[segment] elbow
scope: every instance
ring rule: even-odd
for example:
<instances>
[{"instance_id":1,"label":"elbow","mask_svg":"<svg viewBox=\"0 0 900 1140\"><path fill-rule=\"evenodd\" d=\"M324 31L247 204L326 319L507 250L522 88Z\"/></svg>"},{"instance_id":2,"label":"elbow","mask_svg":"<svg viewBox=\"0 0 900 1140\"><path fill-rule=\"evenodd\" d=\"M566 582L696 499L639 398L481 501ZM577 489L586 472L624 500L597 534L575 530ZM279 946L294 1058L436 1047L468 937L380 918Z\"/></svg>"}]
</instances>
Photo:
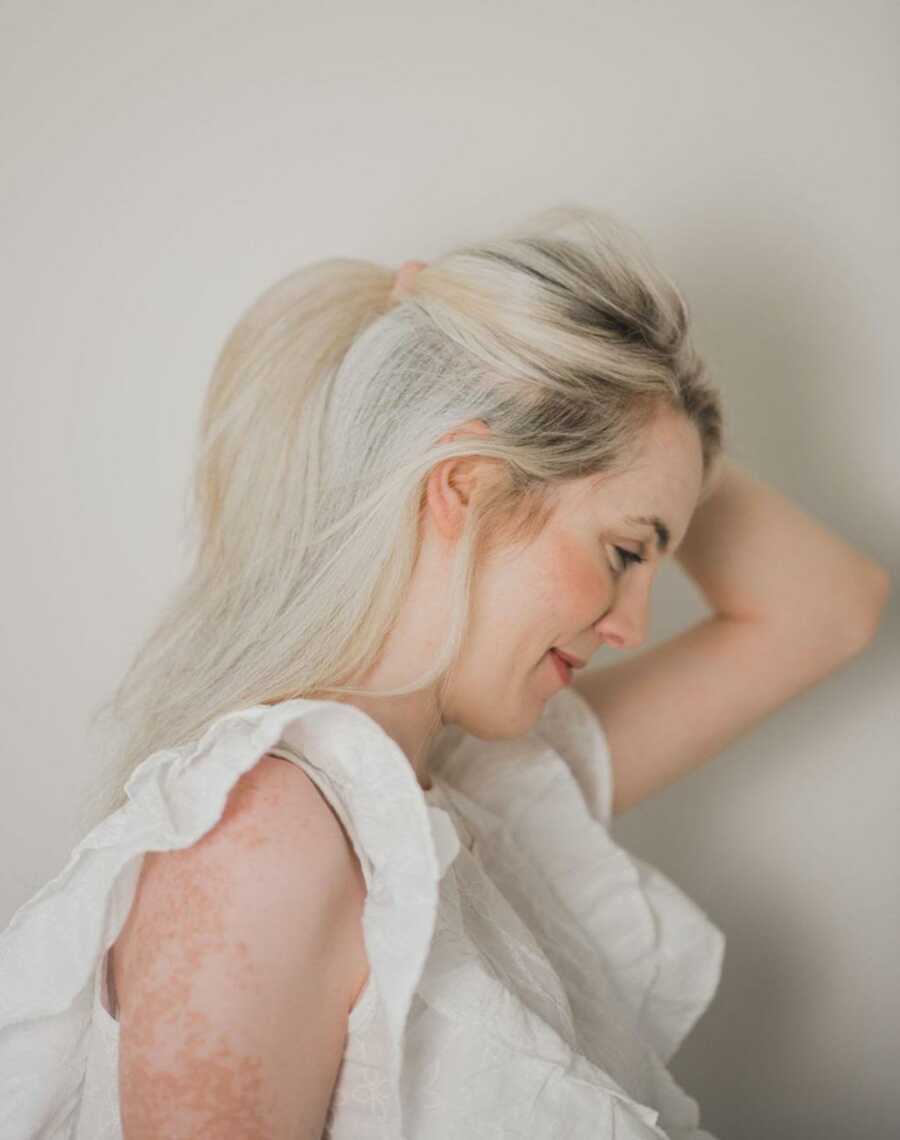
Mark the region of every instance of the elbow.
<instances>
[{"instance_id":1,"label":"elbow","mask_svg":"<svg viewBox=\"0 0 900 1140\"><path fill-rule=\"evenodd\" d=\"M857 610L851 633L852 649L857 652L865 648L873 641L882 622L885 610L892 591L892 583L890 575L885 568L874 563L871 574L871 582L865 592L863 600Z\"/></svg>"}]
</instances>

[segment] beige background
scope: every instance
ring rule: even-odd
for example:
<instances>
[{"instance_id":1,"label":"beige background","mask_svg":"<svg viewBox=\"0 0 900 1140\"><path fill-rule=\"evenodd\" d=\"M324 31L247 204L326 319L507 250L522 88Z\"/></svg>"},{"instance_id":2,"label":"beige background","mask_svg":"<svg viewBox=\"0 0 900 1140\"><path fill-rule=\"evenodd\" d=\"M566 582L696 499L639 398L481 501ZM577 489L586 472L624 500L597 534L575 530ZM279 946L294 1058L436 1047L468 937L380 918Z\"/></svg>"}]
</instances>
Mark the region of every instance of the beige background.
<instances>
[{"instance_id":1,"label":"beige background","mask_svg":"<svg viewBox=\"0 0 900 1140\"><path fill-rule=\"evenodd\" d=\"M897 573L900 468L898 386L898 7L891 3L573 2L261 3L22 0L0 6L2 356L4 780L0 819L0 921L61 867L80 834L75 806L95 762L85 740L87 715L112 687L180 570L179 521L197 412L213 358L230 324L261 289L305 260L343 253L386 262L423 258L564 199L609 207L642 231L690 301L700 348L726 397L732 455ZM701 1124L723 1139L888 1140L900 1131L900 945L900 757L897 599L865 655L786 707L702 769L614 823L617 840L673 877L727 933L728 945L720 993L673 1063L673 1074L701 1104ZM659 580L650 643L676 632L706 612L697 592L674 563Z\"/></svg>"}]
</instances>

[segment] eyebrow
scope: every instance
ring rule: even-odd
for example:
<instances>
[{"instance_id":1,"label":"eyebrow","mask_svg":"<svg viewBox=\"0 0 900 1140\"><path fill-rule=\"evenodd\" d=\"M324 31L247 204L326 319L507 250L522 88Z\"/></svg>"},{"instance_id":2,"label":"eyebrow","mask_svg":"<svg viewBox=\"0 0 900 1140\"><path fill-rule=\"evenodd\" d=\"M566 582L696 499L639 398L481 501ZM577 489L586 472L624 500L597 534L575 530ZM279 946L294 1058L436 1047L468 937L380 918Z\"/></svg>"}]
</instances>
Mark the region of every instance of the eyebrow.
<instances>
[{"instance_id":1,"label":"eyebrow","mask_svg":"<svg viewBox=\"0 0 900 1140\"><path fill-rule=\"evenodd\" d=\"M630 523L651 526L655 531L657 542L657 547L660 553L665 553L669 545L670 539L670 531L667 525L657 516L650 516L641 515L637 516L626 516L625 521Z\"/></svg>"}]
</instances>

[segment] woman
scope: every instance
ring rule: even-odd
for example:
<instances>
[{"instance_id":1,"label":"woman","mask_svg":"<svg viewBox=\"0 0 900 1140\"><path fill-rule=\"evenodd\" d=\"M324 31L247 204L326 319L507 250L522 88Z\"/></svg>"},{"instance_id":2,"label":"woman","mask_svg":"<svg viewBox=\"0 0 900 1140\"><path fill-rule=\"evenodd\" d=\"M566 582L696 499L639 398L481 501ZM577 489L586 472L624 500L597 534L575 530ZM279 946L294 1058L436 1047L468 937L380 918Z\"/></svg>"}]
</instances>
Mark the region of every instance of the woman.
<instances>
[{"instance_id":1,"label":"woman","mask_svg":"<svg viewBox=\"0 0 900 1140\"><path fill-rule=\"evenodd\" d=\"M561 207L493 240L392 272L362 261L325 260L278 283L246 313L224 346L206 400L195 483L196 554L191 571L108 707L121 735L99 822L74 851L65 869L17 912L0 942L0 1117L4 1137L428 1138L702 1137L697 1104L670 1077L666 1063L714 996L725 938L704 913L658 871L620 849L609 834L610 819L704 762L764 716L856 654L871 640L889 584L883 569L723 456L721 404L690 341L685 304L633 233L598 210ZM714 613L663 645L587 675L575 675L601 645L634 649L645 637L650 588L664 558L677 555Z\"/></svg>"}]
</instances>

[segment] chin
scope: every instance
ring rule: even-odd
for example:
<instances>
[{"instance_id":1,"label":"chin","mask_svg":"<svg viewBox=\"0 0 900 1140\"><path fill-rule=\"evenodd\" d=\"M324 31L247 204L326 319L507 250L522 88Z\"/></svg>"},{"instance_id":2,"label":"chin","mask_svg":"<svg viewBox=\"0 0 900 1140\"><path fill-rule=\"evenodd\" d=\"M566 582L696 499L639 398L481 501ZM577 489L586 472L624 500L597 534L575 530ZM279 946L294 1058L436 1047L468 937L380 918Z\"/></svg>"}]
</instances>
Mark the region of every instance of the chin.
<instances>
[{"instance_id":1,"label":"chin","mask_svg":"<svg viewBox=\"0 0 900 1140\"><path fill-rule=\"evenodd\" d=\"M537 707L527 709L520 707L514 715L504 717L499 702L494 702L489 708L472 710L457 721L458 726L466 733L486 741L514 740L528 733L540 717L543 710L543 702L538 702Z\"/></svg>"}]
</instances>

